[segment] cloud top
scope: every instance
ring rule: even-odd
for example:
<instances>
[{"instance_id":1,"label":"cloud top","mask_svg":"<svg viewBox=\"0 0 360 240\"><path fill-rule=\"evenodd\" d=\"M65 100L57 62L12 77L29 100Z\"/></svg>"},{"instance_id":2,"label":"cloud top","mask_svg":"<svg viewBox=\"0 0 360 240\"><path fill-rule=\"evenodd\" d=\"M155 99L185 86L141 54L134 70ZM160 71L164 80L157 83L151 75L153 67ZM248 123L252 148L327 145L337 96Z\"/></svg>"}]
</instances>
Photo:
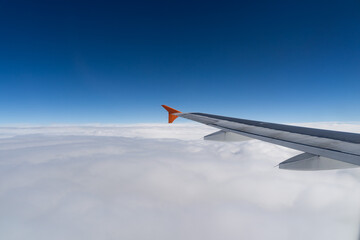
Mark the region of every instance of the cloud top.
<instances>
[{"instance_id":1,"label":"cloud top","mask_svg":"<svg viewBox=\"0 0 360 240\"><path fill-rule=\"evenodd\" d=\"M50 126L1 128L0 151L0 239L183 239L356 239L358 232L358 220L360 193L359 183L360 169L316 172L281 171L273 166L299 152L258 141L235 143L202 142L201 137L216 130L205 126L183 124L177 125L148 124L144 125ZM359 130L357 124L352 127L347 129Z\"/></svg>"}]
</instances>

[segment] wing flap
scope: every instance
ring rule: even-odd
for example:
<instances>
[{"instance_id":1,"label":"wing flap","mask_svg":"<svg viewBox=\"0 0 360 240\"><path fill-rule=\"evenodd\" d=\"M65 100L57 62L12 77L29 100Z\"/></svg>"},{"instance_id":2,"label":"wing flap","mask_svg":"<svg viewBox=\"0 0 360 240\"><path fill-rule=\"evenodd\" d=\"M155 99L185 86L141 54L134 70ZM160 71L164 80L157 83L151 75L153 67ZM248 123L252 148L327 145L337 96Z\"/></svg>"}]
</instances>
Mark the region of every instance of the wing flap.
<instances>
[{"instance_id":1,"label":"wing flap","mask_svg":"<svg viewBox=\"0 0 360 240\"><path fill-rule=\"evenodd\" d=\"M251 140L252 138L247 137L239 134L227 131L226 131L221 130L214 133L208 135L204 137L204 140L214 141L231 142L238 142Z\"/></svg>"},{"instance_id":2,"label":"wing flap","mask_svg":"<svg viewBox=\"0 0 360 240\"><path fill-rule=\"evenodd\" d=\"M345 162L319 156L308 153L302 153L280 163L279 166L280 169L307 171L328 170L339 169L354 168L359 166L352 164Z\"/></svg>"}]
</instances>

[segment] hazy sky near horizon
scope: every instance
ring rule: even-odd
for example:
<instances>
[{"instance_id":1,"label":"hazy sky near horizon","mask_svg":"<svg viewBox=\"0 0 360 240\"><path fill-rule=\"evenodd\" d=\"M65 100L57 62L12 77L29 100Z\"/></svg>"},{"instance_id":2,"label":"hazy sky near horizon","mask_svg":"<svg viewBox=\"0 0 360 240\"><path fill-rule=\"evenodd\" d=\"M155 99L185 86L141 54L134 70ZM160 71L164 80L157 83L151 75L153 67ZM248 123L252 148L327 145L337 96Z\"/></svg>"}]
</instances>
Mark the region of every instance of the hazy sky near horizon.
<instances>
[{"instance_id":1,"label":"hazy sky near horizon","mask_svg":"<svg viewBox=\"0 0 360 240\"><path fill-rule=\"evenodd\" d=\"M359 0L333 1L122 1L16 1L1 0L0 5L0 107L2 111L1 124L18 123L111 123L166 122L166 115L159 105L166 104L183 111L194 111L269 121L289 122L342 121L359 121L360 83L360 4Z\"/></svg>"}]
</instances>

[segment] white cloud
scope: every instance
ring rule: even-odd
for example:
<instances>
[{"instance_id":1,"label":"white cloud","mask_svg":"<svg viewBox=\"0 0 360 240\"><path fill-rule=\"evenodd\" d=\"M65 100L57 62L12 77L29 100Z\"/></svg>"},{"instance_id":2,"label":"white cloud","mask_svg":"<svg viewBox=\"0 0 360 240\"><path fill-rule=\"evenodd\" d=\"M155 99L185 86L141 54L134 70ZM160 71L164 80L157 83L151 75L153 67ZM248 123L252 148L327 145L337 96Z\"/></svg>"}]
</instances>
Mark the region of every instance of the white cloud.
<instances>
[{"instance_id":1,"label":"white cloud","mask_svg":"<svg viewBox=\"0 0 360 240\"><path fill-rule=\"evenodd\" d=\"M349 239L356 239L358 232L358 220L360 196L359 169L335 171L302 172L279 170L273 166L299 152L258 141L234 143L203 142L200 137L216 130L205 126L186 124L177 125L151 124L135 125L50 126L0 128L0 155L0 239L157 239ZM358 125L329 124L320 126L347 130L360 129Z\"/></svg>"}]
</instances>

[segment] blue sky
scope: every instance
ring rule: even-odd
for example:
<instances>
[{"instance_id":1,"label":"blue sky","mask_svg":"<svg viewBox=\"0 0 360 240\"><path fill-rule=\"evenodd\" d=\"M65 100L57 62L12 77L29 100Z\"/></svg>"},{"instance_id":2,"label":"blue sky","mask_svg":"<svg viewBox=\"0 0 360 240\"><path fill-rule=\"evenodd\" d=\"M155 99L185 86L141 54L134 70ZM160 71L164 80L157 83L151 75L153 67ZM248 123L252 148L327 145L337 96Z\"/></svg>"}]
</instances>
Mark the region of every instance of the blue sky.
<instances>
[{"instance_id":1,"label":"blue sky","mask_svg":"<svg viewBox=\"0 0 360 240\"><path fill-rule=\"evenodd\" d=\"M288 122L343 121L360 121L360 80L360 1L355 1L124 1L75 1L0 1L0 94L1 124L20 123L46 124L51 123L115 123L166 122L166 113L159 105L166 104L182 111L203 112L268 121Z\"/></svg>"}]
</instances>

